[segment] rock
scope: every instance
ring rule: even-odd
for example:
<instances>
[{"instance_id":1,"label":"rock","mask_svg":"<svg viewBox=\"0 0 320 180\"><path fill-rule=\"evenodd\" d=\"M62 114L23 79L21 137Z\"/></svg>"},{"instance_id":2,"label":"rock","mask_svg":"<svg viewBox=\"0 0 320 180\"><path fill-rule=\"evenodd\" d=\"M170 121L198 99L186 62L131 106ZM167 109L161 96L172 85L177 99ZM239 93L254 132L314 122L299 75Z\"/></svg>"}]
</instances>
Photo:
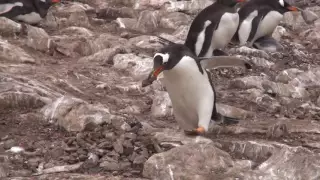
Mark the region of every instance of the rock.
<instances>
[{"instance_id":1,"label":"rock","mask_svg":"<svg viewBox=\"0 0 320 180\"><path fill-rule=\"evenodd\" d=\"M161 33L159 36L168 40L172 42L177 43L184 44L184 40L179 39L177 38L173 35L165 33Z\"/></svg>"},{"instance_id":2,"label":"rock","mask_svg":"<svg viewBox=\"0 0 320 180\"><path fill-rule=\"evenodd\" d=\"M157 118L160 117L164 117L168 116L173 115L173 111L171 101L168 93L164 91L155 91L155 93L152 106L151 109L152 116Z\"/></svg>"},{"instance_id":3,"label":"rock","mask_svg":"<svg viewBox=\"0 0 320 180\"><path fill-rule=\"evenodd\" d=\"M117 23L120 28L131 30L138 30L136 29L137 21L137 20L133 18L117 18L115 22Z\"/></svg>"},{"instance_id":4,"label":"rock","mask_svg":"<svg viewBox=\"0 0 320 180\"><path fill-rule=\"evenodd\" d=\"M301 73L304 71L294 68L290 68L292 69L287 69L282 71L277 75L275 79L276 79L276 81L284 83L287 83L295 78Z\"/></svg>"},{"instance_id":5,"label":"rock","mask_svg":"<svg viewBox=\"0 0 320 180\"><path fill-rule=\"evenodd\" d=\"M291 80L290 80L288 84L291 85L299 87L303 87L318 86L320 85L319 79L320 77L320 68L318 67L316 68L312 68L305 72L299 73L296 77Z\"/></svg>"},{"instance_id":6,"label":"rock","mask_svg":"<svg viewBox=\"0 0 320 180\"><path fill-rule=\"evenodd\" d=\"M4 150L5 149L9 149L14 146L16 145L16 144L15 140L11 139L6 141L5 141L3 145Z\"/></svg>"},{"instance_id":7,"label":"rock","mask_svg":"<svg viewBox=\"0 0 320 180\"><path fill-rule=\"evenodd\" d=\"M152 68L152 65L153 63L151 58L144 58L137 56L134 54L118 54L114 56L113 60L114 66L115 68L124 70L128 71L135 80L141 80L145 78L150 72Z\"/></svg>"},{"instance_id":8,"label":"rock","mask_svg":"<svg viewBox=\"0 0 320 180\"><path fill-rule=\"evenodd\" d=\"M273 33L272 32L272 36L275 40L280 41L283 35L287 34L286 29L285 28L281 26L277 26Z\"/></svg>"},{"instance_id":9,"label":"rock","mask_svg":"<svg viewBox=\"0 0 320 180\"><path fill-rule=\"evenodd\" d=\"M55 42L57 46L56 50L61 53L67 56L72 57L86 56L91 55L107 48L113 48L116 46L124 46L127 42L127 40L118 37L110 34L100 34L99 36L87 37L76 37L78 36L70 37L65 35L61 36L54 36L52 37Z\"/></svg>"},{"instance_id":10,"label":"rock","mask_svg":"<svg viewBox=\"0 0 320 180\"><path fill-rule=\"evenodd\" d=\"M17 109L21 108L25 109L32 108L41 108L46 104L51 102L51 99L56 97L60 95L59 92L53 91L47 86L39 82L34 80L19 76L16 77L2 73L0 73L0 106L4 109L10 108L13 109Z\"/></svg>"},{"instance_id":11,"label":"rock","mask_svg":"<svg viewBox=\"0 0 320 180\"><path fill-rule=\"evenodd\" d=\"M170 1L167 6L165 6L166 11L173 12L185 12L189 14L196 14L206 7L210 5L215 1L211 0L193 0L191 1Z\"/></svg>"},{"instance_id":12,"label":"rock","mask_svg":"<svg viewBox=\"0 0 320 180\"><path fill-rule=\"evenodd\" d=\"M100 163L100 167L104 168L105 170L112 171L117 171L121 169L119 164L118 161L117 161L113 159L108 157L104 157L101 161L103 162Z\"/></svg>"},{"instance_id":13,"label":"rock","mask_svg":"<svg viewBox=\"0 0 320 180\"><path fill-rule=\"evenodd\" d=\"M155 11L145 10L140 13L137 24L133 27L136 29L144 33L152 32L156 29L158 28L160 19L160 13L159 11Z\"/></svg>"},{"instance_id":14,"label":"rock","mask_svg":"<svg viewBox=\"0 0 320 180\"><path fill-rule=\"evenodd\" d=\"M182 25L187 25L191 21L190 16L187 15L183 13L177 12L173 12L171 13L165 14L165 15L161 17L160 23L160 27L171 29L176 29Z\"/></svg>"},{"instance_id":15,"label":"rock","mask_svg":"<svg viewBox=\"0 0 320 180\"><path fill-rule=\"evenodd\" d=\"M187 36L189 29L189 25L183 25L185 26L181 26L177 28L175 32L174 31L172 35L178 39L182 40L183 42L184 44L184 42L187 37Z\"/></svg>"},{"instance_id":16,"label":"rock","mask_svg":"<svg viewBox=\"0 0 320 180\"><path fill-rule=\"evenodd\" d=\"M0 165L0 178L4 178L8 176L9 174L9 172L7 172L6 168L2 165Z\"/></svg>"},{"instance_id":17,"label":"rock","mask_svg":"<svg viewBox=\"0 0 320 180\"><path fill-rule=\"evenodd\" d=\"M278 111L281 106L279 102L275 99L266 94L264 94L264 90L262 89L248 89L248 90L244 92L249 93L243 97L257 104L266 108L268 112L273 113L277 111Z\"/></svg>"},{"instance_id":18,"label":"rock","mask_svg":"<svg viewBox=\"0 0 320 180\"><path fill-rule=\"evenodd\" d=\"M71 26L89 27L91 27L91 25L89 21L88 17L85 11L81 11L77 12L71 13L67 21L68 25Z\"/></svg>"},{"instance_id":19,"label":"rock","mask_svg":"<svg viewBox=\"0 0 320 180\"><path fill-rule=\"evenodd\" d=\"M26 41L27 46L28 46L36 50L37 50L45 52L52 52L55 45L48 34L41 28L33 27L35 26L26 25L27 43Z\"/></svg>"},{"instance_id":20,"label":"rock","mask_svg":"<svg viewBox=\"0 0 320 180\"><path fill-rule=\"evenodd\" d=\"M307 25L304 20L300 12L288 12L284 14L283 20L282 20L284 24L294 29L300 29L305 26Z\"/></svg>"},{"instance_id":21,"label":"rock","mask_svg":"<svg viewBox=\"0 0 320 180\"><path fill-rule=\"evenodd\" d=\"M307 9L305 11L304 9L301 13L301 14L303 18L307 24L311 24L319 18L319 16L315 13L314 12Z\"/></svg>"},{"instance_id":22,"label":"rock","mask_svg":"<svg viewBox=\"0 0 320 180\"><path fill-rule=\"evenodd\" d=\"M262 82L268 79L267 77L263 76L246 76L248 77L238 78L237 78L233 80L230 82L230 86L233 87L243 89L247 89L254 88L263 89L262 86Z\"/></svg>"},{"instance_id":23,"label":"rock","mask_svg":"<svg viewBox=\"0 0 320 180\"><path fill-rule=\"evenodd\" d=\"M110 123L113 117L110 113L108 109L99 104L93 105L87 103L79 99L71 97L62 96L53 102L54 103L49 104L42 108L41 112L43 113L45 119L50 122L53 122L64 128L68 131L80 131L93 128L96 125L100 124L104 122Z\"/></svg>"},{"instance_id":24,"label":"rock","mask_svg":"<svg viewBox=\"0 0 320 180\"><path fill-rule=\"evenodd\" d=\"M15 22L10 19L4 17L0 17L0 35L3 36L13 36L20 33L20 32L22 28L21 24Z\"/></svg>"},{"instance_id":25,"label":"rock","mask_svg":"<svg viewBox=\"0 0 320 180\"><path fill-rule=\"evenodd\" d=\"M103 64L107 64L111 62L115 55L116 55L125 51L123 48L119 47L113 47L115 48L110 48L99 51L89 56L83 57L78 60L79 62L83 63L87 63L98 62Z\"/></svg>"},{"instance_id":26,"label":"rock","mask_svg":"<svg viewBox=\"0 0 320 180\"><path fill-rule=\"evenodd\" d=\"M195 136L197 137L187 136L183 133L185 132L178 132L174 130L169 129L165 129L154 133L153 137L160 146L166 146L177 147L188 144L201 143L208 143L212 142L212 140L202 136Z\"/></svg>"},{"instance_id":27,"label":"rock","mask_svg":"<svg viewBox=\"0 0 320 180\"><path fill-rule=\"evenodd\" d=\"M193 143L195 144L190 144L171 149L171 150L151 156L144 165L143 174L144 177L154 179L158 178L159 179L206 179L209 175L213 176L225 172L234 164L229 154L215 147L214 143Z\"/></svg>"},{"instance_id":28,"label":"rock","mask_svg":"<svg viewBox=\"0 0 320 180\"><path fill-rule=\"evenodd\" d=\"M159 43L159 41L157 37L153 36L141 35L143 36L139 36L129 39L129 43L133 45L135 49L136 48L138 49L136 50L150 51L150 56L153 56L153 53L157 50L163 47L163 45Z\"/></svg>"},{"instance_id":29,"label":"rock","mask_svg":"<svg viewBox=\"0 0 320 180\"><path fill-rule=\"evenodd\" d=\"M104 19L114 19L112 20L119 18L133 18L133 19L137 17L137 14L135 10L134 12L134 9L126 7L116 8L111 7L108 7L104 8L100 8L97 12L97 18Z\"/></svg>"},{"instance_id":30,"label":"rock","mask_svg":"<svg viewBox=\"0 0 320 180\"><path fill-rule=\"evenodd\" d=\"M72 26L61 30L61 33L69 36L85 37L89 37L94 35L94 33L86 28L82 27Z\"/></svg>"},{"instance_id":31,"label":"rock","mask_svg":"<svg viewBox=\"0 0 320 180\"><path fill-rule=\"evenodd\" d=\"M253 63L257 66L259 66L265 68L272 68L274 65L274 63L267 60L263 58L253 57L251 59L252 64Z\"/></svg>"},{"instance_id":32,"label":"rock","mask_svg":"<svg viewBox=\"0 0 320 180\"><path fill-rule=\"evenodd\" d=\"M219 142L222 146L221 145L221 149L233 154L238 157L245 157L245 159L248 159L256 162L263 161L267 160L273 153L278 151L281 147L275 146L272 143L264 141L219 141Z\"/></svg>"},{"instance_id":33,"label":"rock","mask_svg":"<svg viewBox=\"0 0 320 180\"><path fill-rule=\"evenodd\" d=\"M303 179L311 179L316 176L318 176L318 172L317 168L312 168L320 165L319 162L320 156L315 154L311 151L307 149L300 146L296 147L288 147L284 146L279 152L275 153L266 161L259 165L257 169L261 172L267 173L265 177L274 177L280 180L285 177L289 179L297 179L303 175ZM268 178L263 178L266 179Z\"/></svg>"},{"instance_id":34,"label":"rock","mask_svg":"<svg viewBox=\"0 0 320 180\"><path fill-rule=\"evenodd\" d=\"M266 92L271 93L277 94L277 95L286 97L299 98L305 99L309 97L309 95L305 88L301 87L297 87L290 84L275 83L270 81L264 81L262 85Z\"/></svg>"},{"instance_id":35,"label":"rock","mask_svg":"<svg viewBox=\"0 0 320 180\"><path fill-rule=\"evenodd\" d=\"M136 0L134 5L134 9L145 9L147 7L159 8L165 4L167 3L171 3L170 2L169 0Z\"/></svg>"},{"instance_id":36,"label":"rock","mask_svg":"<svg viewBox=\"0 0 320 180\"><path fill-rule=\"evenodd\" d=\"M246 56L252 56L268 59L271 57L265 52L266 51L254 49L246 47L247 46L243 46L239 48L234 48L230 49L230 51L229 52L233 54L238 54L236 55L240 54Z\"/></svg>"},{"instance_id":37,"label":"rock","mask_svg":"<svg viewBox=\"0 0 320 180\"><path fill-rule=\"evenodd\" d=\"M284 123L279 122L279 123L273 125L268 128L267 137L270 138L279 138L285 136L289 134L288 129L286 124Z\"/></svg>"},{"instance_id":38,"label":"rock","mask_svg":"<svg viewBox=\"0 0 320 180\"><path fill-rule=\"evenodd\" d=\"M244 119L248 117L253 115L253 113L242 109L227 105L219 103L216 103L217 109L218 112L225 116L232 117L240 119Z\"/></svg>"},{"instance_id":39,"label":"rock","mask_svg":"<svg viewBox=\"0 0 320 180\"><path fill-rule=\"evenodd\" d=\"M14 62L17 63L35 63L35 59L24 51L24 50L19 47L15 46L0 38L0 59L2 59L2 61L6 61L10 63Z\"/></svg>"},{"instance_id":40,"label":"rock","mask_svg":"<svg viewBox=\"0 0 320 180\"><path fill-rule=\"evenodd\" d=\"M319 32L320 28L314 27L315 28L311 28L305 31L304 31L298 35L301 36L303 38L304 38L309 41L314 42L318 45L320 45L320 34Z\"/></svg>"}]
</instances>

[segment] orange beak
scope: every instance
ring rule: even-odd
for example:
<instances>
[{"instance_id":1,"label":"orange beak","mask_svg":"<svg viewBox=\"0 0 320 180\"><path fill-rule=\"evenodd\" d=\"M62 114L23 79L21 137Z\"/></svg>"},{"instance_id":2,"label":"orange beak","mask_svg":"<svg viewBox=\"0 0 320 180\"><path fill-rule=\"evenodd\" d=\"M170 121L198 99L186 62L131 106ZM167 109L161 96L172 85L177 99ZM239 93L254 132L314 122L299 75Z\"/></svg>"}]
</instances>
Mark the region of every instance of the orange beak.
<instances>
[{"instance_id":1,"label":"orange beak","mask_svg":"<svg viewBox=\"0 0 320 180\"><path fill-rule=\"evenodd\" d=\"M291 11L299 11L297 7L292 6L288 6L287 9Z\"/></svg>"},{"instance_id":2,"label":"orange beak","mask_svg":"<svg viewBox=\"0 0 320 180\"><path fill-rule=\"evenodd\" d=\"M242 2L246 2L246 0L237 0L237 2L241 3Z\"/></svg>"},{"instance_id":3,"label":"orange beak","mask_svg":"<svg viewBox=\"0 0 320 180\"><path fill-rule=\"evenodd\" d=\"M53 0L50 2L55 3L59 3L61 1L59 0Z\"/></svg>"},{"instance_id":4,"label":"orange beak","mask_svg":"<svg viewBox=\"0 0 320 180\"><path fill-rule=\"evenodd\" d=\"M163 66L158 67L156 70L153 71L153 76L156 77L163 71Z\"/></svg>"}]
</instances>

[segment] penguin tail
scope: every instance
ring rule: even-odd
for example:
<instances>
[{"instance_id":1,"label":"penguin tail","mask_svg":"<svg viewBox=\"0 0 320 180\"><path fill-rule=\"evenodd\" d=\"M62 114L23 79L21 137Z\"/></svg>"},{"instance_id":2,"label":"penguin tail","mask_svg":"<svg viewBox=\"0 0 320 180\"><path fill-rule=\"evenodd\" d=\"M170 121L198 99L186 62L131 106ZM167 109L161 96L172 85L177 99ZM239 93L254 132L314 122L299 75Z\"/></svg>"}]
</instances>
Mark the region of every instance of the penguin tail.
<instances>
[{"instance_id":1,"label":"penguin tail","mask_svg":"<svg viewBox=\"0 0 320 180\"><path fill-rule=\"evenodd\" d=\"M217 114L214 120L213 119L214 123L218 123L220 125L227 125L225 126L237 124L241 121L237 118L235 118L222 115L219 113L217 113Z\"/></svg>"}]
</instances>

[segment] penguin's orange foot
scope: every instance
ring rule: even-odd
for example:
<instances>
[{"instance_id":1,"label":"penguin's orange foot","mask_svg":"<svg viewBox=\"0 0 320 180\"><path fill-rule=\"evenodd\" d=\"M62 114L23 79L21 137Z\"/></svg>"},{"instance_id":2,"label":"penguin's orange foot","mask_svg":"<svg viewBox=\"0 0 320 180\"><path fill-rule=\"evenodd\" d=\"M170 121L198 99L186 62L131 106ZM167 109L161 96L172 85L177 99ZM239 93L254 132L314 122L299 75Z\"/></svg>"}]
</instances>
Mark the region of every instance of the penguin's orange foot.
<instances>
[{"instance_id":1,"label":"penguin's orange foot","mask_svg":"<svg viewBox=\"0 0 320 180\"><path fill-rule=\"evenodd\" d=\"M203 127L199 127L196 129L190 130L186 130L184 131L186 135L194 135L192 136L199 135L203 135L205 133L205 129Z\"/></svg>"}]
</instances>

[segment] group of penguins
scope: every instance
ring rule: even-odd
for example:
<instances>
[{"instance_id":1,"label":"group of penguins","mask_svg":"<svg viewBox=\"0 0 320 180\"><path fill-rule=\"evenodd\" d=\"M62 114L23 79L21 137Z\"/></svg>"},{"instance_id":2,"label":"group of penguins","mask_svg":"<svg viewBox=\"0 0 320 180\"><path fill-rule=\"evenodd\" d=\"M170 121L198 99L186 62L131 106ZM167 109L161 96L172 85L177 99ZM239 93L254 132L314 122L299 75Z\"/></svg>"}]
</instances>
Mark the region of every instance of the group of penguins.
<instances>
[{"instance_id":1,"label":"group of penguins","mask_svg":"<svg viewBox=\"0 0 320 180\"><path fill-rule=\"evenodd\" d=\"M224 116L217 112L216 103L216 94L211 80L207 70L222 67L241 67L247 69L251 69L251 65L243 60L234 56L228 56L223 50L228 44L236 42L241 46L253 47L254 43L261 38L270 37L273 32L282 19L285 12L292 11L300 11L300 9L289 4L284 0L217 0L216 2L202 10L195 18L191 24L187 37L184 44L178 44L163 38L159 37L163 42L166 42L164 47L156 53L153 58L153 69L147 78L142 83L143 87L150 85L158 76L161 72L163 75L163 82L171 100L174 114L176 120L185 133L189 135L203 135L207 133L212 123L217 123L225 125L232 124L236 124L240 121L235 118Z\"/></svg>"},{"instance_id":2,"label":"group of penguins","mask_svg":"<svg viewBox=\"0 0 320 180\"><path fill-rule=\"evenodd\" d=\"M289 4L284 0L217 0L216 2L202 10L195 18L190 27L186 40L184 44L178 44L161 37L162 42L166 45L153 56L153 70L143 82L142 87L152 84L157 78L159 74L163 74L163 82L171 100L174 114L176 120L185 133L191 135L202 135L208 132L211 123L234 124L238 123L239 119L224 116L217 112L216 103L216 94L211 80L207 70L220 67L242 67L246 69L250 69L251 65L243 60L233 56L228 56L223 50L230 42L235 42L242 46L253 47L258 40L270 36L282 19L285 12L292 11L300 11L300 9ZM1 0L0 5L0 15L11 19L20 21L31 24L36 24L45 17L50 7L54 4L60 2L60 0Z\"/></svg>"}]
</instances>

